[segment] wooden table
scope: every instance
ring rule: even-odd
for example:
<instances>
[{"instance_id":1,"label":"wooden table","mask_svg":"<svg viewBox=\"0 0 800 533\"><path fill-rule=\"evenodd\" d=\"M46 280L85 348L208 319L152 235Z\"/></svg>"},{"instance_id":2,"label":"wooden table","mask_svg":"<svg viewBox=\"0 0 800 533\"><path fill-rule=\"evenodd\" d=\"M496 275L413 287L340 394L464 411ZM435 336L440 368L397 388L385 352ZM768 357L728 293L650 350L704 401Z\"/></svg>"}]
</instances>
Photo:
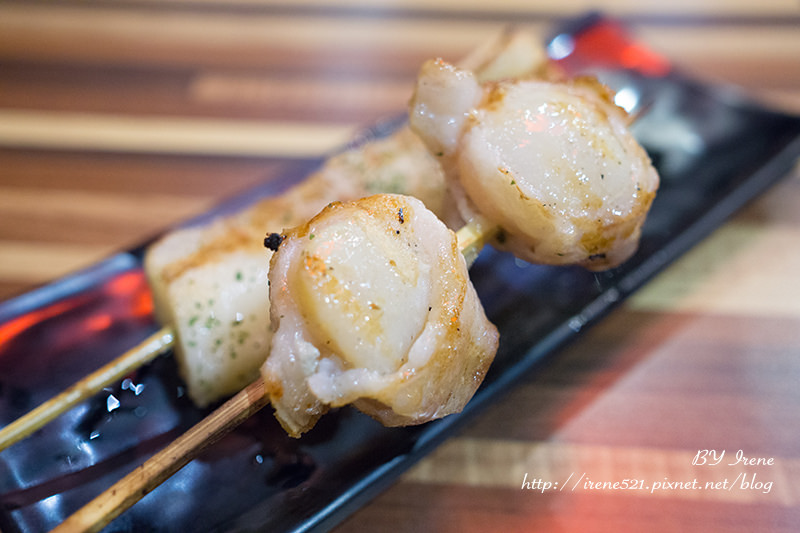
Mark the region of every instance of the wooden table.
<instances>
[{"instance_id":1,"label":"wooden table","mask_svg":"<svg viewBox=\"0 0 800 533\"><path fill-rule=\"evenodd\" d=\"M591 7L579 1L542 2L410 1L382 5L351 1L186 0L105 2L61 0L38 5L13 1L0 4L0 298L6 299L135 244L257 182L276 178L287 161L317 156L346 141L358 127L404 109L418 65L428 57L457 58L511 22L543 34L554 24ZM338 530L471 531L795 531L800 521L800 174L797 170L639 292L632 299L408 473L390 489L343 523ZM590 5L626 21L641 40L702 80L731 82L772 107L800 114L800 7L793 0L638 2L621 0ZM608 484L629 479L651 489L630 491ZM756 466L732 465L738 455L772 462ZM693 480L716 489L687 489ZM725 451L723 459L704 453L700 450Z\"/></svg>"}]
</instances>

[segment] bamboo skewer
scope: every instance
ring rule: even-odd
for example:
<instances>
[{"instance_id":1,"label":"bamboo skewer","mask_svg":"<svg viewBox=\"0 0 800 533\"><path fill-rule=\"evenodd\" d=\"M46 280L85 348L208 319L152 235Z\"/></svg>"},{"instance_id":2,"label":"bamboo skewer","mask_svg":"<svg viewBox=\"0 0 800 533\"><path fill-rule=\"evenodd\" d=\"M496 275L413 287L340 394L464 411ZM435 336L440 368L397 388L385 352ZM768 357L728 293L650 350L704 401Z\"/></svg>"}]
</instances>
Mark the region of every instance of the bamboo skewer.
<instances>
[{"instance_id":1,"label":"bamboo skewer","mask_svg":"<svg viewBox=\"0 0 800 533\"><path fill-rule=\"evenodd\" d=\"M174 334L170 327L164 327L146 339L141 343L79 381L62 392L0 430L0 451L27 437L69 409L98 392L108 385L117 381L134 370L168 350L174 343Z\"/></svg>"},{"instance_id":2,"label":"bamboo skewer","mask_svg":"<svg viewBox=\"0 0 800 533\"><path fill-rule=\"evenodd\" d=\"M263 381L259 378L177 439L65 520L51 533L84 532L94 532L98 531L191 461L203 450L221 438L268 403ZM461 228L456 234L458 245L469 267L477 257L481 248L496 232L497 228L477 218Z\"/></svg>"},{"instance_id":3,"label":"bamboo skewer","mask_svg":"<svg viewBox=\"0 0 800 533\"><path fill-rule=\"evenodd\" d=\"M81 532L94 532L98 531L184 466L202 451L225 435L268 403L263 381L259 378L170 444L96 498L83 507L54 529L52 533Z\"/></svg>"},{"instance_id":4,"label":"bamboo skewer","mask_svg":"<svg viewBox=\"0 0 800 533\"><path fill-rule=\"evenodd\" d=\"M456 232L458 246L465 258L468 269L474 263L485 244L497 234L499 228L480 217L476 217Z\"/></svg>"}]
</instances>

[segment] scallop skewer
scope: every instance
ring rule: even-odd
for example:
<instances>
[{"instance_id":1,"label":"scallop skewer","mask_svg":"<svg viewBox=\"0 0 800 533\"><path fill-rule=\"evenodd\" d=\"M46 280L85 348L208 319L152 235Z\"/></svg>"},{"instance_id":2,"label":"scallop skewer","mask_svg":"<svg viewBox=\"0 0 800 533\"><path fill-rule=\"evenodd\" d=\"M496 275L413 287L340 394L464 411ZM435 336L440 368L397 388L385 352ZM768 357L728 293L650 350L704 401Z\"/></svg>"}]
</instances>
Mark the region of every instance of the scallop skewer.
<instances>
[{"instance_id":1,"label":"scallop skewer","mask_svg":"<svg viewBox=\"0 0 800 533\"><path fill-rule=\"evenodd\" d=\"M416 199L394 195L378 195L347 204L332 204L307 224L289 232L272 258L271 274L272 319L278 325L270 357L262 369L263 379L259 379L59 525L54 531L98 531L198 455L204 449L270 402L282 424L293 437L309 429L329 406L351 404L387 425L417 424L460 411L478 388L497 350L497 329L487 320L467 273L468 266L464 255L475 257L486 230L470 226L455 235ZM398 299L422 311L399 322L393 320L388 305ZM332 332L333 349L308 327ZM285 329L303 330L304 339L286 342ZM333 368L340 363L349 367L369 350L376 351L354 368ZM329 381L314 389L305 383L327 377ZM317 372L307 372L315 352ZM307 289L312 289L321 299L310 298ZM311 323L296 324L307 314ZM369 270L372 284L361 278ZM395 311L409 316L405 305ZM340 311L355 308L356 312L349 315ZM359 371L358 380L346 374ZM342 330L342 319L351 326Z\"/></svg>"},{"instance_id":2,"label":"scallop skewer","mask_svg":"<svg viewBox=\"0 0 800 533\"><path fill-rule=\"evenodd\" d=\"M191 397L199 406L203 407L239 390L251 380L230 378L227 384L209 393L199 392L196 383L207 381L206 374L195 376L189 368L197 357L189 352L200 352L199 348L192 349L193 340L180 340L180 329L192 329L174 324L170 304L181 298L169 298L161 273L186 257L175 258L175 250L185 250L186 243L204 239L212 242L196 243L195 255L213 255L219 247L229 254L229 244L214 244L231 239L229 233L253 243L243 255L260 265L263 251L257 249L257 242L265 227L277 229L302 222L331 200L356 199L371 193L397 189L396 176L405 176L402 192L423 199L434 212L441 215L444 184L437 158L429 154L422 143L406 126L390 138L373 142L335 157L305 183L289 191L287 198L268 199L240 215L207 228L191 228L174 232L153 247L148 255L147 269L154 295L158 319L165 326L153 336L0 430L0 451L31 435L58 416L171 348L175 351ZM474 50L459 64L474 71L481 80L526 76L540 77L547 66L546 55L538 40L530 33L512 30L504 32ZM251 338L252 373L256 373L262 351ZM294 206L307 205L314 210L307 213L297 212Z\"/></svg>"},{"instance_id":3,"label":"scallop skewer","mask_svg":"<svg viewBox=\"0 0 800 533\"><path fill-rule=\"evenodd\" d=\"M658 187L658 177L647 156L627 130L629 117L613 105L607 89L592 81L549 83L538 80L508 81L481 85L470 72L436 60L423 66L412 103L411 127L443 163L453 198L449 218L476 222L489 218L500 228L492 243L536 264L580 264L593 270L614 267L628 258L637 247L641 226ZM126 356L126 361L110 363L52 401L0 431L0 450L23 438L77 402L136 367L135 357ZM156 353L133 349L146 361ZM240 385L228 383L227 389L238 390L249 381L240 379ZM174 339L168 329L158 333L173 343ZM247 257L257 270L261 256ZM195 381L208 382L202 374ZM215 368L225 363L217 360ZM184 371L191 366L183 362Z\"/></svg>"}]
</instances>

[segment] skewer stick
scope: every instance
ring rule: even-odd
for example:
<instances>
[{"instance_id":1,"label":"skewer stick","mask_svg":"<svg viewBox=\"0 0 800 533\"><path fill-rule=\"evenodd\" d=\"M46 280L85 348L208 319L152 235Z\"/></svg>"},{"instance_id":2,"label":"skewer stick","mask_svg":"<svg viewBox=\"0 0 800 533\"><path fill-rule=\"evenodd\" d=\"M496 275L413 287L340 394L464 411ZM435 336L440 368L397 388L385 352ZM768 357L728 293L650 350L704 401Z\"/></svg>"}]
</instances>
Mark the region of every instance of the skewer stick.
<instances>
[{"instance_id":1,"label":"skewer stick","mask_svg":"<svg viewBox=\"0 0 800 533\"><path fill-rule=\"evenodd\" d=\"M117 381L137 368L153 359L170 348L174 342L174 334L170 328L165 327L152 335L138 345L104 366L85 377L62 392L0 430L0 451L27 437L75 405L100 391L106 386Z\"/></svg>"},{"instance_id":2,"label":"skewer stick","mask_svg":"<svg viewBox=\"0 0 800 533\"><path fill-rule=\"evenodd\" d=\"M476 217L456 232L458 246L465 258L467 266L470 267L475 261L486 242L495 236L499 230L497 226L490 223L481 217Z\"/></svg>"},{"instance_id":3,"label":"skewer stick","mask_svg":"<svg viewBox=\"0 0 800 533\"><path fill-rule=\"evenodd\" d=\"M203 450L221 438L263 407L268 403L263 381L259 378L177 439L68 518L50 533L97 532L192 460ZM458 246L470 266L484 244L498 229L479 218L461 228L456 234Z\"/></svg>"}]
</instances>

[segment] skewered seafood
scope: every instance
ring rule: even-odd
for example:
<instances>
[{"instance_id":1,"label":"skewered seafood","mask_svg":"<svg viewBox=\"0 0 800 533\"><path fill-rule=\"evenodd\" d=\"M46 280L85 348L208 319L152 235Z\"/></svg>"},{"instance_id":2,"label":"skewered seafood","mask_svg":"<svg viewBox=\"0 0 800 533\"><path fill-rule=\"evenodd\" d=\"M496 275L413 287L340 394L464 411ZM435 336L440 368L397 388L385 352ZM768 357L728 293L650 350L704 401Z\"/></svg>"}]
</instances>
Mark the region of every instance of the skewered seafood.
<instances>
[{"instance_id":1,"label":"skewered seafood","mask_svg":"<svg viewBox=\"0 0 800 533\"><path fill-rule=\"evenodd\" d=\"M266 325L269 312L264 255L260 242L263 232L295 224L332 199L356 198L379 190L398 191L419 196L440 215L447 216L452 227L463 223L457 210L448 208L440 162L453 163L454 154L430 153L420 139L406 127L402 129L387 139L372 142L335 157L310 179L279 197L268 199L241 213L208 225L173 232L154 245L146 256L145 266L154 296L157 319L167 325L157 334L159 350L172 345L190 397L200 406L205 406L238 390L258 374L257 368L266 355L271 333ZM525 33L511 33L472 54L464 63L475 66L477 80L521 73L533 78L554 78L540 46ZM15 442L81 399L79 395L64 393L2 431L2 446ZM472 218L463 188L452 177L457 173L450 173L454 191L473 228L482 227L475 239L481 246L493 221L482 217ZM132 368L128 362L123 367L115 361L86 378L93 383L102 383L123 368ZM628 249L634 248L640 219L632 218L633 230L627 241ZM589 256L592 268L599 268L608 257L599 252ZM565 254L557 252L560 262L570 261ZM526 251L516 244L512 249L522 255ZM501 228L500 235L507 237L506 228Z\"/></svg>"},{"instance_id":2,"label":"skewered seafood","mask_svg":"<svg viewBox=\"0 0 800 533\"><path fill-rule=\"evenodd\" d=\"M268 258L261 244L265 233L302 224L330 202L353 200L380 192L404 194L418 198L440 218L446 213L446 186L440 162L408 127L404 126L390 137L373 141L333 157L316 173L281 196L263 200L243 212L204 226L181 229L166 235L149 249L145 259L145 269L153 294L156 317L161 324L170 324L176 333L174 352L189 396L198 406L204 407L239 390L258 375L258 368L265 359L271 334L268 327L269 303L266 283ZM511 32L478 49L461 63L474 68L479 79L542 75L547 59L541 45L529 33Z\"/></svg>"},{"instance_id":3,"label":"skewered seafood","mask_svg":"<svg viewBox=\"0 0 800 533\"><path fill-rule=\"evenodd\" d=\"M493 244L529 262L560 265L578 264L595 271L615 267L630 257L636 249L642 225L658 188L659 178L648 157L627 128L629 120L624 111L613 104L610 92L594 79L581 79L558 83L538 80L509 80L481 85L472 73L440 61L429 61L422 67L411 106L410 124L432 152L441 156L457 211L466 222L480 216L500 227Z\"/></svg>"},{"instance_id":4,"label":"skewered seafood","mask_svg":"<svg viewBox=\"0 0 800 533\"><path fill-rule=\"evenodd\" d=\"M347 204L333 203L307 223L288 232L270 262L271 317L274 331L270 355L262 369L267 392L279 420L290 435L297 436L309 429L329 407L351 404L389 426L417 424L460 411L480 384L497 350L498 330L487 320L477 295L468 278L467 265L458 247L456 236L419 200L401 195L377 195Z\"/></svg>"},{"instance_id":5,"label":"skewered seafood","mask_svg":"<svg viewBox=\"0 0 800 533\"><path fill-rule=\"evenodd\" d=\"M156 318L164 326L147 341L89 375L73 387L42 404L0 431L0 450L20 440L124 373L132 370L166 349L173 348L179 368L187 383L189 396L201 407L236 391L249 375L255 376L271 333L263 327L268 314L267 292L262 282L266 272L252 267L261 262L263 251L259 243L264 230L299 223L328 201L360 197L379 191L402 192L419 197L437 212L442 210L445 196L443 174L436 158L430 155L421 141L405 126L387 139L373 141L332 158L322 169L284 195L263 201L240 214L202 226L182 229L170 233L152 246L145 257L145 269L153 294ZM475 50L462 63L475 71L479 79L522 76L553 76L543 48L531 34L513 31L502 34ZM224 291L223 305L218 305L216 295ZM236 284L227 292L227 284Z\"/></svg>"}]
</instances>

